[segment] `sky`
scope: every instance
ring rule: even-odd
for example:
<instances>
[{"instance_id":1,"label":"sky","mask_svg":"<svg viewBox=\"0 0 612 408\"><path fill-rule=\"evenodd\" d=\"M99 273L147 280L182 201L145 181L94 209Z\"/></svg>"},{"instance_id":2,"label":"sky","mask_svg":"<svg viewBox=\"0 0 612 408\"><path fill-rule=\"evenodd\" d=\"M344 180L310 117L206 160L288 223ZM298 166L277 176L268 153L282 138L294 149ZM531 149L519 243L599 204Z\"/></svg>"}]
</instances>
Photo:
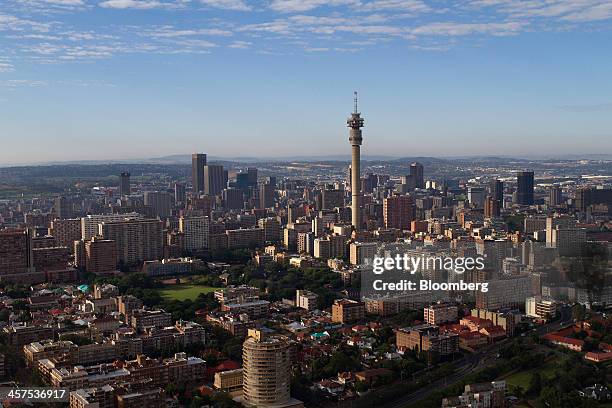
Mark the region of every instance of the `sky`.
<instances>
[{"instance_id":1,"label":"sky","mask_svg":"<svg viewBox=\"0 0 612 408\"><path fill-rule=\"evenodd\" d=\"M201 151L217 157L270 157L349 154L346 118L352 110L354 90L359 91L359 109L365 118L363 155L424 156L502 155L519 157L576 154L612 154L612 0L185 0L0 0L0 165L58 161L139 159Z\"/></svg>"}]
</instances>

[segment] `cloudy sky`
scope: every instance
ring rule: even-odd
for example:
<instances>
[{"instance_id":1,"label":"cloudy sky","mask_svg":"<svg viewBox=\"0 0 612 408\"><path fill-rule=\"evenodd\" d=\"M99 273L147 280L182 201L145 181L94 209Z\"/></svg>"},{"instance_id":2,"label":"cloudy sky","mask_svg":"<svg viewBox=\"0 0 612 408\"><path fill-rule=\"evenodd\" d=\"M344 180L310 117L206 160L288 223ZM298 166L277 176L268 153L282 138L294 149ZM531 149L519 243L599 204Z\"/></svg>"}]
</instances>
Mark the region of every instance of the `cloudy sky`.
<instances>
[{"instance_id":1,"label":"cloudy sky","mask_svg":"<svg viewBox=\"0 0 612 408\"><path fill-rule=\"evenodd\" d=\"M612 153L612 0L257 0L0 0L0 164L64 160L142 158L201 151L217 156L278 156L346 154L349 150L345 120L352 107L352 90L360 91L360 108L366 120L363 149L365 154L446 156L474 154L541 155Z\"/></svg>"}]
</instances>

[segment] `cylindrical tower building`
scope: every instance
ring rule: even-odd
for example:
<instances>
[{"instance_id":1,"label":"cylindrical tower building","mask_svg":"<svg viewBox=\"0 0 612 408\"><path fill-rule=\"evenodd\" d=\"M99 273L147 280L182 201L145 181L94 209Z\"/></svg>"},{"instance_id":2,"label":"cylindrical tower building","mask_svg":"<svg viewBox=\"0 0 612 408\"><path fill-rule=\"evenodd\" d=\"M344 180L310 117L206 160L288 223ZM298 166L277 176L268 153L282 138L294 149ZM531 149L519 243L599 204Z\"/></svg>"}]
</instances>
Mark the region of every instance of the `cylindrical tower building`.
<instances>
[{"instance_id":1,"label":"cylindrical tower building","mask_svg":"<svg viewBox=\"0 0 612 408\"><path fill-rule=\"evenodd\" d=\"M291 365L289 343L284 337L272 336L264 336L259 330L249 330L249 335L243 345L243 395L244 403L249 406L262 407L287 404L290 400L290 369Z\"/></svg>"},{"instance_id":2,"label":"cylindrical tower building","mask_svg":"<svg viewBox=\"0 0 612 408\"><path fill-rule=\"evenodd\" d=\"M357 91L354 94L354 111L347 120L347 125L350 129L349 134L349 139L352 149L351 174L351 198L352 220L352 225L355 231L360 230L362 225L361 220L361 193L360 166L360 147L362 143L362 133L361 129L364 125L364 120L358 111L357 102Z\"/></svg>"}]
</instances>

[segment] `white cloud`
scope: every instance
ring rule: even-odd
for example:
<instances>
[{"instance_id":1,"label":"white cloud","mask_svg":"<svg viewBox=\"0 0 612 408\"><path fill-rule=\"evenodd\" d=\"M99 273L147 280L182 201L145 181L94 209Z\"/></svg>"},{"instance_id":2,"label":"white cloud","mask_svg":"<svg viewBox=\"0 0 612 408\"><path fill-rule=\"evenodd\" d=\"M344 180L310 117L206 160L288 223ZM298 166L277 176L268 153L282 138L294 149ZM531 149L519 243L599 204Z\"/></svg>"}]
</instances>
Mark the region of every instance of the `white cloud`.
<instances>
[{"instance_id":1,"label":"white cloud","mask_svg":"<svg viewBox=\"0 0 612 408\"><path fill-rule=\"evenodd\" d=\"M411 30L410 32L415 35L448 36L462 36L476 34L487 34L497 36L514 35L519 33L524 24L517 22L493 23L467 23L445 22L439 23L432 23L426 24Z\"/></svg>"},{"instance_id":2,"label":"white cloud","mask_svg":"<svg viewBox=\"0 0 612 408\"><path fill-rule=\"evenodd\" d=\"M231 31L214 28L186 29L177 29L172 26L164 26L142 33L144 35L156 38L173 38L195 36L230 36L233 34Z\"/></svg>"},{"instance_id":3,"label":"white cloud","mask_svg":"<svg viewBox=\"0 0 612 408\"><path fill-rule=\"evenodd\" d=\"M106 0L98 4L99 6L104 8L123 9L145 9L168 8L175 8L180 7L181 3L169 2L163 2L156 0Z\"/></svg>"},{"instance_id":4,"label":"white cloud","mask_svg":"<svg viewBox=\"0 0 612 408\"><path fill-rule=\"evenodd\" d=\"M51 23L42 23L30 20L20 18L12 15L4 14L0 13L0 31L21 31L28 30L41 32L45 32L49 30Z\"/></svg>"},{"instance_id":5,"label":"white cloud","mask_svg":"<svg viewBox=\"0 0 612 408\"><path fill-rule=\"evenodd\" d=\"M252 43L247 41L235 41L229 45L228 46L229 48L240 49L247 49L251 47Z\"/></svg>"},{"instance_id":6,"label":"white cloud","mask_svg":"<svg viewBox=\"0 0 612 408\"><path fill-rule=\"evenodd\" d=\"M428 12L433 10L426 4L420 0L376 0L364 4L364 5L359 8L366 11L373 10L400 10L407 11L411 13L423 13Z\"/></svg>"},{"instance_id":7,"label":"white cloud","mask_svg":"<svg viewBox=\"0 0 612 408\"><path fill-rule=\"evenodd\" d=\"M13 65L7 62L4 62L0 61L0 72L10 72L14 70L14 69Z\"/></svg>"},{"instance_id":8,"label":"white cloud","mask_svg":"<svg viewBox=\"0 0 612 408\"><path fill-rule=\"evenodd\" d=\"M239 11L250 11L251 7L243 0L199 0L204 4L211 7L221 9Z\"/></svg>"},{"instance_id":9,"label":"white cloud","mask_svg":"<svg viewBox=\"0 0 612 408\"><path fill-rule=\"evenodd\" d=\"M337 6L358 4L358 0L272 0L269 7L274 11L290 13L295 12L302 12L312 10L324 6Z\"/></svg>"}]
</instances>

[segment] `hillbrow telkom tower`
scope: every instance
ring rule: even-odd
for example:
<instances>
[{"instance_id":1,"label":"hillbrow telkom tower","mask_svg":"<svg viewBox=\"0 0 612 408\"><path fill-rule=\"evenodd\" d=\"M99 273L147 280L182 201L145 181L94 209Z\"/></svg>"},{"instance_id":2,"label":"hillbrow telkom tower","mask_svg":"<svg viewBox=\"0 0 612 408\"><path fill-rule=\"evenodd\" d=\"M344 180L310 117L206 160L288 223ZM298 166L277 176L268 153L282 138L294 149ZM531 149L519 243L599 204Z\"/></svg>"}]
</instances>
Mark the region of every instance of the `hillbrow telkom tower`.
<instances>
[{"instance_id":1,"label":"hillbrow telkom tower","mask_svg":"<svg viewBox=\"0 0 612 408\"><path fill-rule=\"evenodd\" d=\"M360 147L362 143L362 131L361 129L364 125L364 120L358 111L358 105L357 92L354 92L354 111L347 120L347 125L350 129L349 134L349 139L352 149L351 174L351 191L352 199L351 203L352 213L352 225L355 231L361 230L361 191L360 168Z\"/></svg>"}]
</instances>

